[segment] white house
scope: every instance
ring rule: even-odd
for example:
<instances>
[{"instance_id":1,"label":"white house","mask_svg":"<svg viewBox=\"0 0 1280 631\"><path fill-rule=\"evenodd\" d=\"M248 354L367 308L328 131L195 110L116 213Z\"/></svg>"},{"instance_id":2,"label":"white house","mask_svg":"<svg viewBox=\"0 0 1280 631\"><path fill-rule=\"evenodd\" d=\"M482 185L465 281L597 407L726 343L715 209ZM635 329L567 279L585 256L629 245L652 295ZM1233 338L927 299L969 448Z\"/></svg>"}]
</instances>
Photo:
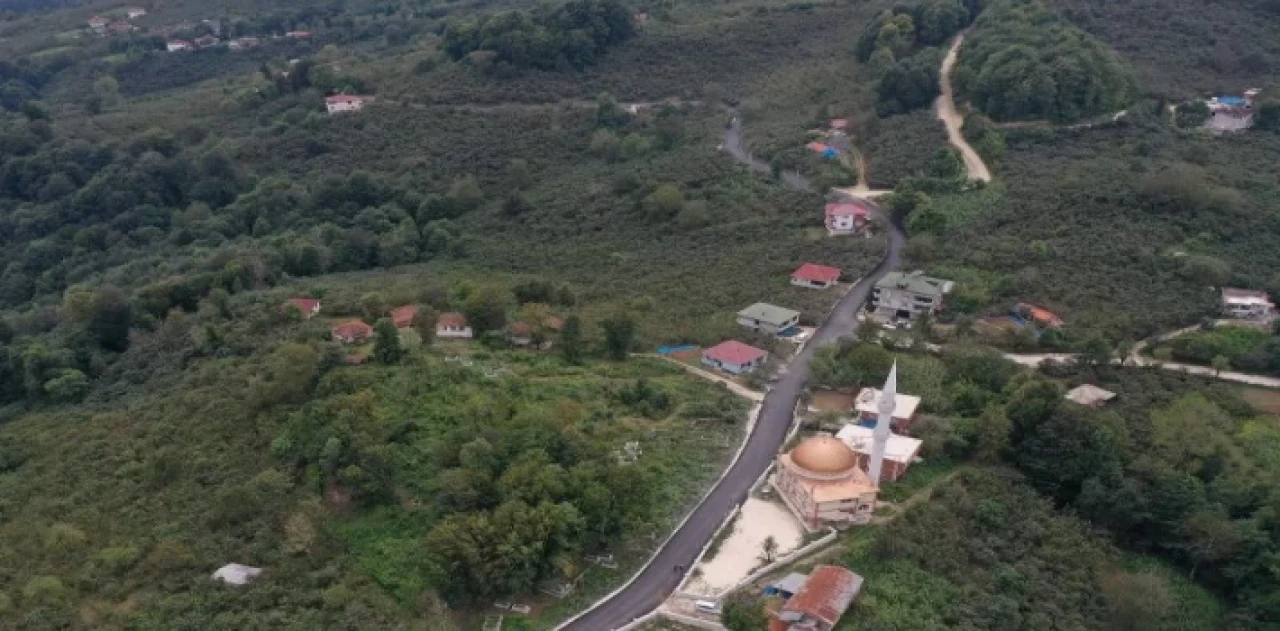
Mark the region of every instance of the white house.
<instances>
[{"instance_id":1,"label":"white house","mask_svg":"<svg viewBox=\"0 0 1280 631\"><path fill-rule=\"evenodd\" d=\"M103 32L109 23L109 20L100 16L96 16L88 20L88 26L96 32Z\"/></svg>"},{"instance_id":2,"label":"white house","mask_svg":"<svg viewBox=\"0 0 1280 631\"><path fill-rule=\"evenodd\" d=\"M212 574L212 579L231 585L240 586L247 584L252 581L264 571L260 568L234 563L230 563L220 568Z\"/></svg>"},{"instance_id":3,"label":"white house","mask_svg":"<svg viewBox=\"0 0 1280 631\"><path fill-rule=\"evenodd\" d=\"M138 7L129 7L126 12L129 19L133 19L144 16L148 13L145 9Z\"/></svg>"},{"instance_id":4,"label":"white house","mask_svg":"<svg viewBox=\"0 0 1280 631\"><path fill-rule=\"evenodd\" d=\"M775 335L792 328L798 324L799 312L765 303L756 303L738 312L737 319L739 324L750 329L764 331Z\"/></svg>"},{"instance_id":5,"label":"white house","mask_svg":"<svg viewBox=\"0 0 1280 631\"><path fill-rule=\"evenodd\" d=\"M1260 319L1269 317L1274 314L1275 306L1266 292L1254 290L1225 287L1221 289L1222 314L1228 317L1246 319Z\"/></svg>"},{"instance_id":6,"label":"white house","mask_svg":"<svg viewBox=\"0 0 1280 631\"><path fill-rule=\"evenodd\" d=\"M865 229L869 211L865 205L855 202L828 203L825 208L826 217L825 224L830 236L837 236L854 234Z\"/></svg>"},{"instance_id":7,"label":"white house","mask_svg":"<svg viewBox=\"0 0 1280 631\"><path fill-rule=\"evenodd\" d=\"M944 296L955 287L952 281L929 277L917 272L908 273L898 272L890 272L877 282L867 308L870 313L883 319L911 320L922 314L932 315L941 308Z\"/></svg>"},{"instance_id":8,"label":"white house","mask_svg":"<svg viewBox=\"0 0 1280 631\"><path fill-rule=\"evenodd\" d=\"M366 102L370 101L372 97L340 94L326 97L325 101L327 110L329 114L357 111L362 110Z\"/></svg>"},{"instance_id":9,"label":"white house","mask_svg":"<svg viewBox=\"0 0 1280 631\"><path fill-rule=\"evenodd\" d=\"M767 351L733 340L728 340L704 351L702 355L702 363L731 373L738 374L748 372L762 365L767 359L768 355Z\"/></svg>"},{"instance_id":10,"label":"white house","mask_svg":"<svg viewBox=\"0 0 1280 631\"><path fill-rule=\"evenodd\" d=\"M826 289L837 283L842 271L838 268L808 263L805 263L794 271L791 277L791 284L795 286L817 289Z\"/></svg>"},{"instance_id":11,"label":"white house","mask_svg":"<svg viewBox=\"0 0 1280 631\"><path fill-rule=\"evenodd\" d=\"M184 40L170 40L166 42L166 50L171 53L173 52L193 50L194 46L191 42Z\"/></svg>"},{"instance_id":12,"label":"white house","mask_svg":"<svg viewBox=\"0 0 1280 631\"><path fill-rule=\"evenodd\" d=\"M436 329L436 334L437 338L446 339L469 339L473 337L473 332L466 319L462 314L454 312L442 313L437 320Z\"/></svg>"}]
</instances>

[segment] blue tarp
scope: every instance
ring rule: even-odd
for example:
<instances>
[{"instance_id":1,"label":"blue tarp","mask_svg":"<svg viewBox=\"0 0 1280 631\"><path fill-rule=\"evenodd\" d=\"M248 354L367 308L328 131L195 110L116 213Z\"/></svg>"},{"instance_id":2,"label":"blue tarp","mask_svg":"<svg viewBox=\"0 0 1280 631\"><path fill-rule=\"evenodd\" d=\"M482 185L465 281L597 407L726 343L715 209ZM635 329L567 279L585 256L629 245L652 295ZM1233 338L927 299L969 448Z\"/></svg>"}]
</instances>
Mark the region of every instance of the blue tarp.
<instances>
[{"instance_id":1,"label":"blue tarp","mask_svg":"<svg viewBox=\"0 0 1280 631\"><path fill-rule=\"evenodd\" d=\"M1027 321L1020 316L1016 314L1009 314L1009 319L1015 324L1020 327L1024 327L1027 326Z\"/></svg>"},{"instance_id":2,"label":"blue tarp","mask_svg":"<svg viewBox=\"0 0 1280 631\"><path fill-rule=\"evenodd\" d=\"M833 159L838 157L838 151L832 148L828 148L821 152L822 157L828 159Z\"/></svg>"},{"instance_id":3,"label":"blue tarp","mask_svg":"<svg viewBox=\"0 0 1280 631\"><path fill-rule=\"evenodd\" d=\"M1235 96L1218 96L1218 102L1230 106L1243 106L1247 103L1244 98Z\"/></svg>"},{"instance_id":4,"label":"blue tarp","mask_svg":"<svg viewBox=\"0 0 1280 631\"><path fill-rule=\"evenodd\" d=\"M699 347L692 345L683 345L681 346L662 346L657 349L657 353L664 356L679 352L694 351Z\"/></svg>"}]
</instances>

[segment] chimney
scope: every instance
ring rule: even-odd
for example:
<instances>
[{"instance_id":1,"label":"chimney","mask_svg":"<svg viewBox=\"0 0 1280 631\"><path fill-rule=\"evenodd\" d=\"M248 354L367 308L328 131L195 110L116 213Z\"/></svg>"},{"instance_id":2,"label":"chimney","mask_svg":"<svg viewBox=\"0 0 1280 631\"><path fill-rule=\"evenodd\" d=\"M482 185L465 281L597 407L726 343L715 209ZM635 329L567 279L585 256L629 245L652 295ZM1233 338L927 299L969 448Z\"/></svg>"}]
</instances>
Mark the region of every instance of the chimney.
<instances>
[{"instance_id":1,"label":"chimney","mask_svg":"<svg viewBox=\"0 0 1280 631\"><path fill-rule=\"evenodd\" d=\"M876 426L873 433L873 449L868 469L868 473L872 482L879 487L883 461L887 442L890 436L893 414L896 408L896 393L897 369L895 360L881 393L878 405L878 417Z\"/></svg>"}]
</instances>

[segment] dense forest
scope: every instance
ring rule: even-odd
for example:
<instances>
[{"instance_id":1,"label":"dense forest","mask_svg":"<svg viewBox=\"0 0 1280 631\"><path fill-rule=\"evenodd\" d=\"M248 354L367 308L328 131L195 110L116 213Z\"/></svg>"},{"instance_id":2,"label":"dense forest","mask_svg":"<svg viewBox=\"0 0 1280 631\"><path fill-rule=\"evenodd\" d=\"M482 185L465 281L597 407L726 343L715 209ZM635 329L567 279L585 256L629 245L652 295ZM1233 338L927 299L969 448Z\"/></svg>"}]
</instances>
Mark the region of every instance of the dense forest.
<instances>
[{"instance_id":1,"label":"dense forest","mask_svg":"<svg viewBox=\"0 0 1280 631\"><path fill-rule=\"evenodd\" d=\"M990 3L978 19L961 52L955 76L957 92L995 120L1049 119L1056 122L1068 122L1123 109L1134 97L1135 90L1132 72L1123 60L1099 40L1065 22L1038 0L998 0Z\"/></svg>"},{"instance_id":2,"label":"dense forest","mask_svg":"<svg viewBox=\"0 0 1280 631\"><path fill-rule=\"evenodd\" d=\"M607 49L625 42L633 35L635 28L629 10L615 0L575 0L552 8L543 5L529 12L519 11L482 17L477 22L453 23L445 30L444 51L454 60L466 57L478 64L491 64L493 72L504 73L503 67L552 69L564 67L580 68L594 63Z\"/></svg>"}]
</instances>

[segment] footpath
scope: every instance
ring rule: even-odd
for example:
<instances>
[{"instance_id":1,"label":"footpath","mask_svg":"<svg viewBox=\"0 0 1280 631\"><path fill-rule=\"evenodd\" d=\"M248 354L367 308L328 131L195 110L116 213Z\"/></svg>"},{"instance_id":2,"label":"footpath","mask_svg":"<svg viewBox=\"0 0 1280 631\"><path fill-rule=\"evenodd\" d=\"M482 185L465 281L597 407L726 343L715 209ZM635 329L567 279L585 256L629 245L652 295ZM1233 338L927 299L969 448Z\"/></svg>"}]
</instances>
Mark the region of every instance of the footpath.
<instances>
[{"instance_id":1,"label":"footpath","mask_svg":"<svg viewBox=\"0 0 1280 631\"><path fill-rule=\"evenodd\" d=\"M951 73L957 60L959 51L964 41L964 33L956 37L942 63L939 76L940 94L935 103L935 109L937 116L943 123L946 129L948 140L961 154L969 179L985 182L992 181L992 175L980 156L967 141L961 132L964 118L957 109L954 99L954 92L951 80Z\"/></svg>"}]
</instances>

